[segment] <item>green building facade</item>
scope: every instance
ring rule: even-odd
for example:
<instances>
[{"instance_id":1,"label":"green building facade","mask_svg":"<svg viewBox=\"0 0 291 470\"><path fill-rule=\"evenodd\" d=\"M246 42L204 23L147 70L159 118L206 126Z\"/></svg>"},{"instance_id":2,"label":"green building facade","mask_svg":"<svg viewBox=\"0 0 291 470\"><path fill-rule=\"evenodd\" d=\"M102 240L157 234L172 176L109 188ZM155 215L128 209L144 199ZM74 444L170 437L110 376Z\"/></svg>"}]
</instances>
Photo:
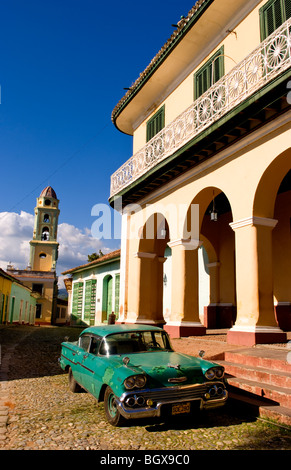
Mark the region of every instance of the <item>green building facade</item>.
<instances>
[{"instance_id":1,"label":"green building facade","mask_svg":"<svg viewBox=\"0 0 291 470\"><path fill-rule=\"evenodd\" d=\"M71 276L65 279L65 283L68 293L69 299L68 306L69 310L70 324L78 324L93 325L108 322L110 314L114 313L116 321L119 316L120 267L120 250L116 250L91 262L64 272L62 274Z\"/></svg>"}]
</instances>

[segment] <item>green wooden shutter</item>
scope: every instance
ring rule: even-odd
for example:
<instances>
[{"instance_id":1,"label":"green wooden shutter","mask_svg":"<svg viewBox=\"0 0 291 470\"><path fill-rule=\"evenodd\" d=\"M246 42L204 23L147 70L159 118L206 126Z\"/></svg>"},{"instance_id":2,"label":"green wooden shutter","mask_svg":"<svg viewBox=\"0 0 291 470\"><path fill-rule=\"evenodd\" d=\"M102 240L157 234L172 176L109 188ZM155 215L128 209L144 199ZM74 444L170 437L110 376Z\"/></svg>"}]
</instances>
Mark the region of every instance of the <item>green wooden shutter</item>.
<instances>
[{"instance_id":1,"label":"green wooden shutter","mask_svg":"<svg viewBox=\"0 0 291 470\"><path fill-rule=\"evenodd\" d=\"M78 297L78 283L74 283L73 286L73 291L72 296L73 294L72 303L72 315L75 317L77 317L77 313Z\"/></svg>"},{"instance_id":2,"label":"green wooden shutter","mask_svg":"<svg viewBox=\"0 0 291 470\"><path fill-rule=\"evenodd\" d=\"M261 38L262 41L275 31L284 22L291 17L291 0L269 0L260 10L260 16Z\"/></svg>"},{"instance_id":3,"label":"green wooden shutter","mask_svg":"<svg viewBox=\"0 0 291 470\"><path fill-rule=\"evenodd\" d=\"M164 128L165 124L165 106L162 106L155 114L147 123L147 141L151 140L154 136Z\"/></svg>"},{"instance_id":4,"label":"green wooden shutter","mask_svg":"<svg viewBox=\"0 0 291 470\"><path fill-rule=\"evenodd\" d=\"M13 322L14 314L15 298L16 297L12 297L11 307L10 318L10 323L12 323Z\"/></svg>"},{"instance_id":5,"label":"green wooden shutter","mask_svg":"<svg viewBox=\"0 0 291 470\"><path fill-rule=\"evenodd\" d=\"M97 280L95 279L94 278L91 282L91 293L90 312L90 325L94 325L95 323L95 312L96 300L96 296Z\"/></svg>"},{"instance_id":6,"label":"green wooden shutter","mask_svg":"<svg viewBox=\"0 0 291 470\"><path fill-rule=\"evenodd\" d=\"M107 319L112 312L112 287L113 279L114 278L110 277L107 282Z\"/></svg>"},{"instance_id":7,"label":"green wooden shutter","mask_svg":"<svg viewBox=\"0 0 291 470\"><path fill-rule=\"evenodd\" d=\"M81 320L82 315L83 295L83 282L78 282L73 284L73 289L72 310L72 314L75 318L76 319Z\"/></svg>"},{"instance_id":8,"label":"green wooden shutter","mask_svg":"<svg viewBox=\"0 0 291 470\"><path fill-rule=\"evenodd\" d=\"M115 278L115 314L117 319L119 316L119 304L120 286L120 276L118 273Z\"/></svg>"},{"instance_id":9,"label":"green wooden shutter","mask_svg":"<svg viewBox=\"0 0 291 470\"><path fill-rule=\"evenodd\" d=\"M83 301L83 282L81 282L79 283L78 296L78 306L77 315L80 320L82 319L82 315Z\"/></svg>"},{"instance_id":10,"label":"green wooden shutter","mask_svg":"<svg viewBox=\"0 0 291 470\"><path fill-rule=\"evenodd\" d=\"M224 75L224 48L223 46L197 71L194 75L194 99L198 98L204 93L215 83Z\"/></svg>"},{"instance_id":11,"label":"green wooden shutter","mask_svg":"<svg viewBox=\"0 0 291 470\"><path fill-rule=\"evenodd\" d=\"M210 86L211 81L210 80L210 72L209 68L205 67L196 76L195 91L195 95L197 98L203 94Z\"/></svg>"},{"instance_id":12,"label":"green wooden shutter","mask_svg":"<svg viewBox=\"0 0 291 470\"><path fill-rule=\"evenodd\" d=\"M91 304L91 294L92 284L92 280L87 280L85 284L85 295L84 314L84 321L88 324L90 324Z\"/></svg>"},{"instance_id":13,"label":"green wooden shutter","mask_svg":"<svg viewBox=\"0 0 291 470\"><path fill-rule=\"evenodd\" d=\"M84 315L84 320L87 324L92 325L96 324L95 323L95 316L96 294L96 289L97 283L96 279L91 279L86 281L85 288L85 294Z\"/></svg>"}]
</instances>

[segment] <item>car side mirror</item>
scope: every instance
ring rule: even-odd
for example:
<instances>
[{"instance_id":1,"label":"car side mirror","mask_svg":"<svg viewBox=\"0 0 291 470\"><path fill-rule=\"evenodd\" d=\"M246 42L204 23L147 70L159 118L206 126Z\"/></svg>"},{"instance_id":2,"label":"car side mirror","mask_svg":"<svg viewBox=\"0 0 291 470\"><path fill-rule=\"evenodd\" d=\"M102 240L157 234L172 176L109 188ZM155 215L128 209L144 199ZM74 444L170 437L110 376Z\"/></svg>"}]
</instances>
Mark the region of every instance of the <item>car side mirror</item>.
<instances>
[{"instance_id":1,"label":"car side mirror","mask_svg":"<svg viewBox=\"0 0 291 470\"><path fill-rule=\"evenodd\" d=\"M199 355L202 359L204 357L205 353L205 351L204 350L200 350L199 353Z\"/></svg>"},{"instance_id":2,"label":"car side mirror","mask_svg":"<svg viewBox=\"0 0 291 470\"><path fill-rule=\"evenodd\" d=\"M122 361L123 361L124 365L127 366L128 365L130 361L129 357L124 357Z\"/></svg>"}]
</instances>

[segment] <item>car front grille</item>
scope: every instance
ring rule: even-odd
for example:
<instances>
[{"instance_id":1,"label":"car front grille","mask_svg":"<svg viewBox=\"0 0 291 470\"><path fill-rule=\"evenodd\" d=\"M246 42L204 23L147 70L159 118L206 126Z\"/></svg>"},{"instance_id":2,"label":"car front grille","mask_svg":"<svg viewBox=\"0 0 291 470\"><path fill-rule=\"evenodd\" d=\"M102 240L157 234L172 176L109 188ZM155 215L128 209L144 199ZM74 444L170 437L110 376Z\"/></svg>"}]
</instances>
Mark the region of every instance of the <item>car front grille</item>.
<instances>
[{"instance_id":1,"label":"car front grille","mask_svg":"<svg viewBox=\"0 0 291 470\"><path fill-rule=\"evenodd\" d=\"M150 399L156 403L163 402L163 403L170 402L185 400L192 400L200 398L210 389L211 383L202 383L204 384L199 384L187 386L167 387L160 389L147 389L129 392L125 393L121 398L121 401L123 401L131 396L137 396L142 395L145 400ZM223 387L224 389L224 384L221 384Z\"/></svg>"}]
</instances>

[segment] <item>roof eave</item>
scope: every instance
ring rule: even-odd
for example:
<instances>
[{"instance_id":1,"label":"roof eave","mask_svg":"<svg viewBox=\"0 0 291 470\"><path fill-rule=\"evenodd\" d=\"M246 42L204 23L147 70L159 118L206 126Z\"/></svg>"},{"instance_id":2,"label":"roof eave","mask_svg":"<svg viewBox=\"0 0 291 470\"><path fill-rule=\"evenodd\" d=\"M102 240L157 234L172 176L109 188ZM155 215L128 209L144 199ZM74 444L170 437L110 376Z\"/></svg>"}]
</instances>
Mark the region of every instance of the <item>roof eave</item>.
<instances>
[{"instance_id":1,"label":"roof eave","mask_svg":"<svg viewBox=\"0 0 291 470\"><path fill-rule=\"evenodd\" d=\"M117 250L116 254L115 254L111 257L106 257L105 259L99 258L95 260L85 264L69 270L65 271L61 273L62 275L73 274L89 269L91 269L117 260L120 259L120 250Z\"/></svg>"},{"instance_id":2,"label":"roof eave","mask_svg":"<svg viewBox=\"0 0 291 470\"><path fill-rule=\"evenodd\" d=\"M116 128L121 132L127 134L123 130L118 127L117 120L119 116L126 107L146 84L156 71L169 56L171 53L177 46L183 38L195 24L213 2L215 0L199 0L190 11L187 18L180 22L182 23L162 48L149 65L136 81L132 87L118 103L112 112L111 119ZM196 9L189 19L189 16L194 7Z\"/></svg>"}]
</instances>

